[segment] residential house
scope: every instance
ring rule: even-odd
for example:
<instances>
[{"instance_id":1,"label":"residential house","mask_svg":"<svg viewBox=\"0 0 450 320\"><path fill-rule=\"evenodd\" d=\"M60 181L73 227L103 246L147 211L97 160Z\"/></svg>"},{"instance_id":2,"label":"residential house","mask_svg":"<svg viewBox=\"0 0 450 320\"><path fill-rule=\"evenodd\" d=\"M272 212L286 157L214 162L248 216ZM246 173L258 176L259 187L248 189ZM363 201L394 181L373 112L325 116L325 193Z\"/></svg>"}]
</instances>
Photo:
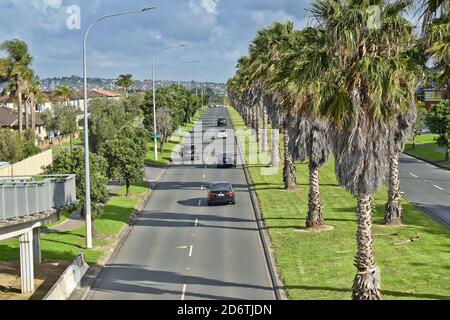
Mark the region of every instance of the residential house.
<instances>
[{"instance_id":1,"label":"residential house","mask_svg":"<svg viewBox=\"0 0 450 320\"><path fill-rule=\"evenodd\" d=\"M14 130L18 130L18 113L15 109L11 108L4 107L0 107L0 128L9 128ZM39 113L36 113L36 128L35 133L38 140L43 140L46 138L47 134L43 121L40 117ZM31 129L31 117L29 117L29 126ZM24 122L26 117L23 117Z\"/></svg>"},{"instance_id":2,"label":"residential house","mask_svg":"<svg viewBox=\"0 0 450 320\"><path fill-rule=\"evenodd\" d=\"M447 90L445 89L431 88L424 88L423 91L423 99L425 106L426 109L428 110L441 101L444 100L448 99L447 94Z\"/></svg>"}]
</instances>

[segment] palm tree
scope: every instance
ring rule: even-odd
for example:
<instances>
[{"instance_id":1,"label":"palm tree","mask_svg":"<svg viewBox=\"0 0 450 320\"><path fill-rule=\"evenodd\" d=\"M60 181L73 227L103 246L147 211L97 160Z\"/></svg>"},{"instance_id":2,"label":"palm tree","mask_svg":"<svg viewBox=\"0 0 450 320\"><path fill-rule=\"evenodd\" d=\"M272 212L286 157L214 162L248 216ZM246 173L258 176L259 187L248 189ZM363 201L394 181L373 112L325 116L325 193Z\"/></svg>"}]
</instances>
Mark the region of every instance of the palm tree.
<instances>
[{"instance_id":1,"label":"palm tree","mask_svg":"<svg viewBox=\"0 0 450 320\"><path fill-rule=\"evenodd\" d=\"M72 88L67 85L62 85L58 87L57 87L55 91L56 96L60 98L64 101L65 105L68 106L70 101L70 97L72 96L73 92Z\"/></svg>"},{"instance_id":2,"label":"palm tree","mask_svg":"<svg viewBox=\"0 0 450 320\"><path fill-rule=\"evenodd\" d=\"M328 118L332 125L332 149L336 160L335 165L336 176L340 184L357 197L357 253L355 259L357 273L354 279L351 298L358 300L381 299L380 284L376 270L371 229L372 221L372 196L382 184L390 158L389 146L393 133L389 128L395 122L398 115L408 111L410 107L405 101L412 101L411 93L415 90L403 90L407 88L414 88L417 82L414 73L410 73L410 63L403 57L409 46L389 41L394 38L389 34L396 31L391 28L390 19L399 20L397 18L408 5L405 1L388 2L383 0L314 0L311 11L319 28L325 33L329 70L329 80L323 89L320 107L321 113ZM370 5L378 5L383 11L380 28L370 28Z\"/></svg>"},{"instance_id":3,"label":"palm tree","mask_svg":"<svg viewBox=\"0 0 450 320\"><path fill-rule=\"evenodd\" d=\"M118 87L122 88L126 96L128 96L128 92L130 87L134 86L135 82L132 78L132 76L131 74L127 74L123 75L123 74L119 76L115 83Z\"/></svg>"},{"instance_id":4,"label":"palm tree","mask_svg":"<svg viewBox=\"0 0 450 320\"><path fill-rule=\"evenodd\" d=\"M449 109L450 107L450 0L423 0L422 8L423 28L422 27L423 36L422 43L428 56L433 62L435 67L438 71L438 77L439 82L442 87L447 87L447 98L449 102Z\"/></svg>"},{"instance_id":5,"label":"palm tree","mask_svg":"<svg viewBox=\"0 0 450 320\"><path fill-rule=\"evenodd\" d=\"M7 58L0 59L0 64L2 67L2 73L3 83L5 79L10 84L4 88L2 94L9 92L10 95L15 96L17 104L19 133L22 133L23 127L23 101L22 92L26 85L27 79L29 79L31 73L30 66L32 62L32 58L28 51L28 47L25 42L17 39L11 40L0 43L0 50L5 50L7 54Z\"/></svg>"}]
</instances>

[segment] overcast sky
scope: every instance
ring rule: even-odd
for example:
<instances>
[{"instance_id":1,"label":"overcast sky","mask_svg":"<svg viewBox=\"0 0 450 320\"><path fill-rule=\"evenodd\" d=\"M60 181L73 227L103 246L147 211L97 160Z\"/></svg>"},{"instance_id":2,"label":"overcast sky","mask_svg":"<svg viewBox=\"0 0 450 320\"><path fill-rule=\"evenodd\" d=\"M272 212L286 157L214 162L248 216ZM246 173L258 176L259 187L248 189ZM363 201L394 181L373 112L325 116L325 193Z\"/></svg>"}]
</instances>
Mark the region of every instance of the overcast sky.
<instances>
[{"instance_id":1,"label":"overcast sky","mask_svg":"<svg viewBox=\"0 0 450 320\"><path fill-rule=\"evenodd\" d=\"M191 80L225 82L234 74L234 69L238 58L246 53L250 42L255 36L258 29L265 27L276 21L293 20L295 28L302 28L308 24L308 12L304 9L309 6L311 0L126 0L0 0L0 41L15 38L25 40L29 45L31 54L34 58L33 67L40 78L59 76L82 75L82 32L97 17L114 12L143 8L147 3L158 8L147 12L113 18L100 22L91 32L88 43L88 76L93 77L115 78L121 73L132 73L136 79L151 79L151 55L159 48L185 43L186 47L165 51L157 60L156 78L176 80L178 64L183 61L200 59L201 63L184 65L181 70L181 80ZM80 10L80 29L69 29L67 25L69 20L71 28L77 27L75 16L67 12L70 6L78 6Z\"/></svg>"}]
</instances>

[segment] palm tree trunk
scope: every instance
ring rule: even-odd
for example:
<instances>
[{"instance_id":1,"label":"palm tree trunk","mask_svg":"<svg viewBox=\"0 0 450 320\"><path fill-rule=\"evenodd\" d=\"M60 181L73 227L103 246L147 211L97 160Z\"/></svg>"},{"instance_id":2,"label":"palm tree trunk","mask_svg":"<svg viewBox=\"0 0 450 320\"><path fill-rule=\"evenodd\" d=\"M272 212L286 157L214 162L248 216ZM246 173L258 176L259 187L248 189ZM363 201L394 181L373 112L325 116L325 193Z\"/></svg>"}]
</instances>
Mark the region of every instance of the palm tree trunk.
<instances>
[{"instance_id":1,"label":"palm tree trunk","mask_svg":"<svg viewBox=\"0 0 450 320\"><path fill-rule=\"evenodd\" d=\"M267 111L265 107L262 107L262 121L263 119L262 128L262 133L261 131L262 137L262 152L267 152L268 150L268 118Z\"/></svg>"},{"instance_id":2,"label":"palm tree trunk","mask_svg":"<svg viewBox=\"0 0 450 320\"><path fill-rule=\"evenodd\" d=\"M309 207L308 214L306 222L306 227L311 228L316 228L324 225L324 221L323 217L321 199L319 185L319 170L318 166L314 164L310 160L309 165L309 182L310 180L308 207Z\"/></svg>"},{"instance_id":3,"label":"palm tree trunk","mask_svg":"<svg viewBox=\"0 0 450 320\"><path fill-rule=\"evenodd\" d=\"M271 163L272 167L276 167L277 168L279 167L280 157L279 135L279 130L274 128L272 128L271 133L271 138L272 136L271 142L272 148L271 159Z\"/></svg>"},{"instance_id":4,"label":"palm tree trunk","mask_svg":"<svg viewBox=\"0 0 450 320\"><path fill-rule=\"evenodd\" d=\"M388 195L388 201L385 205L385 212L384 223L392 225L398 225L402 224L402 217L403 209L400 202L400 190L399 167L399 155L396 151L392 156L390 162L390 173Z\"/></svg>"},{"instance_id":5,"label":"palm tree trunk","mask_svg":"<svg viewBox=\"0 0 450 320\"><path fill-rule=\"evenodd\" d=\"M289 141L289 137L288 132L286 128L283 128L284 142L284 161L283 176L283 180L285 185L285 189L292 190L296 189L296 179L295 168L293 163L292 156L289 151L288 149Z\"/></svg>"},{"instance_id":6,"label":"palm tree trunk","mask_svg":"<svg viewBox=\"0 0 450 320\"><path fill-rule=\"evenodd\" d=\"M26 102L24 107L25 111L25 127L26 131L30 126L29 125L29 116L28 112L29 104Z\"/></svg>"},{"instance_id":7,"label":"palm tree trunk","mask_svg":"<svg viewBox=\"0 0 450 320\"><path fill-rule=\"evenodd\" d=\"M372 222L372 218L371 195L358 195L358 226L356 235L357 243L357 253L355 259L355 265L357 269L357 273L354 279L352 291L352 300L381 300L380 283L376 276L375 262L373 250L373 243L371 230Z\"/></svg>"},{"instance_id":8,"label":"palm tree trunk","mask_svg":"<svg viewBox=\"0 0 450 320\"><path fill-rule=\"evenodd\" d=\"M34 134L36 131L36 113L35 106L34 102L31 106L31 127Z\"/></svg>"},{"instance_id":9,"label":"palm tree trunk","mask_svg":"<svg viewBox=\"0 0 450 320\"><path fill-rule=\"evenodd\" d=\"M18 121L19 133L22 133L23 129L23 116L22 111L23 107L22 102L22 90L20 86L18 86L17 91L18 109Z\"/></svg>"},{"instance_id":10,"label":"palm tree trunk","mask_svg":"<svg viewBox=\"0 0 450 320\"><path fill-rule=\"evenodd\" d=\"M255 128L254 126L256 133L256 141L258 146L258 150L260 150L260 119L259 104L256 105L258 106L254 107L255 113Z\"/></svg>"}]
</instances>

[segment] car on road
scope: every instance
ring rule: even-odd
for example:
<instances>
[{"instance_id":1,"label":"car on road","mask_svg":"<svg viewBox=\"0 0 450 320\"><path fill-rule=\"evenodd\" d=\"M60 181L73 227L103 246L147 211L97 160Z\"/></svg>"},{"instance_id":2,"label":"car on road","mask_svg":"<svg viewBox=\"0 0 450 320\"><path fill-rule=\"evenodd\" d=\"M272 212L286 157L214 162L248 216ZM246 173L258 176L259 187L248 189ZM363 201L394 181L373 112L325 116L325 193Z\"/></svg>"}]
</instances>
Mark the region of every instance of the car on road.
<instances>
[{"instance_id":1,"label":"car on road","mask_svg":"<svg viewBox=\"0 0 450 320\"><path fill-rule=\"evenodd\" d=\"M180 152L180 155L183 160L186 159L195 160L199 159L199 152L197 147L193 144L186 144L188 145L183 145L183 146Z\"/></svg>"},{"instance_id":2,"label":"car on road","mask_svg":"<svg viewBox=\"0 0 450 320\"><path fill-rule=\"evenodd\" d=\"M207 197L207 202L209 206L216 204L235 204L235 193L232 186L229 182L225 181L215 181L217 182L212 182L208 190Z\"/></svg>"},{"instance_id":3,"label":"car on road","mask_svg":"<svg viewBox=\"0 0 450 320\"><path fill-rule=\"evenodd\" d=\"M228 136L226 129L219 129L216 134L216 138L221 139L226 139Z\"/></svg>"},{"instance_id":4,"label":"car on road","mask_svg":"<svg viewBox=\"0 0 450 320\"><path fill-rule=\"evenodd\" d=\"M225 118L219 118L217 121L217 126L219 127L223 126L227 126L227 119Z\"/></svg>"},{"instance_id":5,"label":"car on road","mask_svg":"<svg viewBox=\"0 0 450 320\"><path fill-rule=\"evenodd\" d=\"M226 152L222 153L219 153L217 156L217 166L218 168L223 167L236 167L237 163L236 160L236 156L234 153L230 152Z\"/></svg>"}]
</instances>

